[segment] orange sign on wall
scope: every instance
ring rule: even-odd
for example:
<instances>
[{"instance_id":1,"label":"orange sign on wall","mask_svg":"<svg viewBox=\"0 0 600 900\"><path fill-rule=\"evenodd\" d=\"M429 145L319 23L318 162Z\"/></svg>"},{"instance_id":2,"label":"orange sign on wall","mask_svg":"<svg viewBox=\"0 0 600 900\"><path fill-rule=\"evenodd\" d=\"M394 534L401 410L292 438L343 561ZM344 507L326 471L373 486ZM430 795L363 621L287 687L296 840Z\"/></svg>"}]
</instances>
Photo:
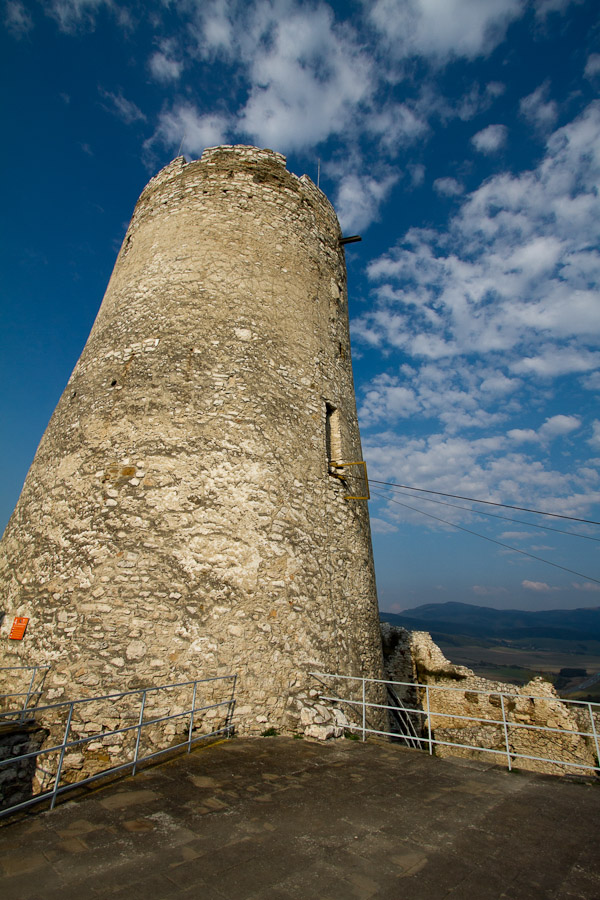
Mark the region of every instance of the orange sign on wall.
<instances>
[{"instance_id":1,"label":"orange sign on wall","mask_svg":"<svg viewBox=\"0 0 600 900\"><path fill-rule=\"evenodd\" d=\"M13 640L22 640L24 636L29 620L27 617L15 617L10 631L9 638Z\"/></svg>"}]
</instances>

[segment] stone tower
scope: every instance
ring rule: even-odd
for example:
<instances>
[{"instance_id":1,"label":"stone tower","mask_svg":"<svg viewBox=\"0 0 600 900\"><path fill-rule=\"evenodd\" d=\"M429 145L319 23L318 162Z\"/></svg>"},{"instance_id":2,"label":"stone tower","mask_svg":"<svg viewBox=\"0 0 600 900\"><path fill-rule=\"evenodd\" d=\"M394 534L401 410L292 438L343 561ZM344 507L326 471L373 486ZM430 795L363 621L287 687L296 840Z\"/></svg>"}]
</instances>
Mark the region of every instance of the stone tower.
<instances>
[{"instance_id":1,"label":"stone tower","mask_svg":"<svg viewBox=\"0 0 600 900\"><path fill-rule=\"evenodd\" d=\"M51 663L49 698L74 698L124 688L234 672L238 673L238 725L250 733L271 726L293 731L314 669L381 678L381 648L367 503L346 497L356 493L358 468L338 464L362 460L350 359L345 262L339 224L331 204L306 176L290 174L280 153L243 146L207 149L197 162L177 158L148 183L137 204L92 332L44 435L0 547L0 588L6 614L1 634L3 665ZM24 641L7 640L13 616L31 618Z\"/></svg>"}]
</instances>

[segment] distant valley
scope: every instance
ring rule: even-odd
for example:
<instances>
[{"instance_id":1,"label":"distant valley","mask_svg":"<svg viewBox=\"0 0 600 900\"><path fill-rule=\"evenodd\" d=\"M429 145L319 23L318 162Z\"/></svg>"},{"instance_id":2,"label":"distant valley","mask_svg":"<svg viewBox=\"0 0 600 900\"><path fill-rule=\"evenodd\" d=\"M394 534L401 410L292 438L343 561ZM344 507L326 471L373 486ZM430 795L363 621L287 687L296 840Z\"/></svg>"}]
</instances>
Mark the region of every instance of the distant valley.
<instances>
[{"instance_id":1,"label":"distant valley","mask_svg":"<svg viewBox=\"0 0 600 900\"><path fill-rule=\"evenodd\" d=\"M600 681L589 683L600 670L600 607L545 611L499 610L457 602L426 604L397 614L381 612L380 619L412 630L428 631L453 663L469 666L484 677L523 684L536 674L541 674L553 681L560 692L574 699L600 700Z\"/></svg>"}]
</instances>

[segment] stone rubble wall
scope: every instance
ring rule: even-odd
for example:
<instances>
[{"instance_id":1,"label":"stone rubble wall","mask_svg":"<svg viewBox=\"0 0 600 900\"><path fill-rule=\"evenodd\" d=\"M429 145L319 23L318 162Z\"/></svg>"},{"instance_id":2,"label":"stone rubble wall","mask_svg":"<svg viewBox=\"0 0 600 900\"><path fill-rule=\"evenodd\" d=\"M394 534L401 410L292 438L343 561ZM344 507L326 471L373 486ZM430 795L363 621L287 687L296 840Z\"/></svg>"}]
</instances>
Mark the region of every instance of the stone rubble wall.
<instances>
[{"instance_id":1,"label":"stone rubble wall","mask_svg":"<svg viewBox=\"0 0 600 900\"><path fill-rule=\"evenodd\" d=\"M497 761L502 765L507 761L504 725L481 722L469 722L456 717L465 716L487 720L502 720L500 693L505 695L504 702L507 721L514 724L508 730L511 759L515 767L551 774L585 774L587 770L530 759L516 758L515 754L553 759L590 766L598 765L594 741L569 732L591 732L591 722L587 708L563 703L551 684L537 677L523 687L481 678L468 668L451 663L428 633L408 630L382 622L382 632L386 678L400 682L411 682L408 686L395 686L396 692L406 707L423 710L423 714L412 714L411 718L418 734L427 738L429 721L434 739L498 750ZM434 752L440 756L483 757L479 751L437 744ZM429 686L430 717L425 716L426 704L425 690L411 686L417 682ZM538 726L559 729L559 732L544 732L516 726ZM595 714L595 725L600 734L600 714Z\"/></svg>"},{"instance_id":2,"label":"stone rubble wall","mask_svg":"<svg viewBox=\"0 0 600 900\"><path fill-rule=\"evenodd\" d=\"M51 663L44 701L82 698L124 689L232 673L238 674L236 721L239 732L258 734L271 727L287 734L299 731L314 701L312 670L381 676L382 658L367 502L345 499L356 487L356 470L331 472L327 449L328 410L336 409L343 461L362 460L351 367L345 261L339 223L328 200L307 177L288 172L282 155L250 147L216 147L189 163L177 158L148 183L136 207L93 329L44 435L0 546L0 587L8 611L0 631L0 665ZM31 618L24 641L8 641L8 625L17 614Z\"/></svg>"}]
</instances>

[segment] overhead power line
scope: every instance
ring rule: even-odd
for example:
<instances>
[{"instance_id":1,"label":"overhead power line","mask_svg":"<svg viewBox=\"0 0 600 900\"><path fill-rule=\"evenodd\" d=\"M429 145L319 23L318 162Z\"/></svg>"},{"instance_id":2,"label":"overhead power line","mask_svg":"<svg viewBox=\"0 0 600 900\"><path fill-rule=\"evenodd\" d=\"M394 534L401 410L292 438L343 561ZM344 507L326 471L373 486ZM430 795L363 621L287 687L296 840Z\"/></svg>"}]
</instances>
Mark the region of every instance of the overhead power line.
<instances>
[{"instance_id":1,"label":"overhead power line","mask_svg":"<svg viewBox=\"0 0 600 900\"><path fill-rule=\"evenodd\" d=\"M558 518L588 524L600 526L600 522L596 521L548 512L534 509L511 505L460 495L453 494L394 483L373 480L369 478L369 483L421 492L479 503L509 509Z\"/></svg>"},{"instance_id":2,"label":"overhead power line","mask_svg":"<svg viewBox=\"0 0 600 900\"><path fill-rule=\"evenodd\" d=\"M600 584L600 580L576 571L507 544L446 520L427 512L391 498L385 493L378 491L371 491L373 493L386 498L389 502L394 503L455 528L520 554L552 566L592 582Z\"/></svg>"},{"instance_id":3,"label":"overhead power line","mask_svg":"<svg viewBox=\"0 0 600 900\"><path fill-rule=\"evenodd\" d=\"M487 512L466 507L456 504L448 503L429 497L414 497L414 494L408 494L402 490L392 492L407 497L413 497L420 500L469 512L475 515L495 518L528 527L532 527L564 535L567 535L597 542L600 542L600 538L572 531L567 531L536 523L516 519L498 514ZM389 496L383 493L378 496Z\"/></svg>"}]
</instances>

